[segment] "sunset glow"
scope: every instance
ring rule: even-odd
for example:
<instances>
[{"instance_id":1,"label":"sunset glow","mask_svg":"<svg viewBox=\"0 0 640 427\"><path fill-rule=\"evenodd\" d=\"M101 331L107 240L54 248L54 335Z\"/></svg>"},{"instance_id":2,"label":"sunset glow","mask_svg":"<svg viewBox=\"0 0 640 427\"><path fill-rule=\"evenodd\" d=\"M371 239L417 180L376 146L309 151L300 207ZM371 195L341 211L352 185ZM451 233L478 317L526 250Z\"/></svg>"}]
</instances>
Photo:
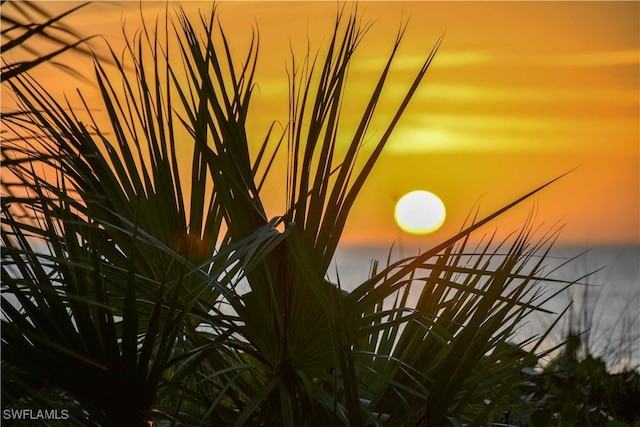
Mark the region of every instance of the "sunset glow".
<instances>
[{"instance_id":1,"label":"sunset glow","mask_svg":"<svg viewBox=\"0 0 640 427\"><path fill-rule=\"evenodd\" d=\"M369 127L370 138L377 138L385 129L415 73L442 32L447 34L421 86L396 128L353 209L343 237L345 243L389 243L399 236L392 212L399 196L415 188L428 188L447 201L447 220L437 235L453 235L476 206L486 215L538 186L570 170L576 169L520 209L501 217L496 226L505 235L520 227L535 205L537 222L548 224L567 223L559 241L567 244L640 242L639 186L640 48L639 2L360 2L357 9L372 26L355 54L346 87L347 101L341 108L344 144L336 146L336 156L341 155L357 126L356 118L366 106L398 31L406 21L407 30L391 69L387 87ZM291 71L291 51L299 60L325 48L338 8L335 2L233 2L219 2L218 17L236 57L242 58L255 34L259 35L260 49L248 133L256 155L273 122L276 134L286 128L288 95L287 70ZM84 35L98 34L106 39L118 53L123 47L122 26L132 35L140 25L140 8L151 23L165 9L165 2L98 2L77 12L68 22ZM74 91L79 87L91 105L100 106L98 88L60 70L45 67L34 74L38 82L55 93L68 94L72 105L80 106ZM263 183L269 216L282 215L286 194L286 155L274 159L274 169L283 170ZM75 58L75 71L91 80L94 65L85 58ZM180 2L190 17L211 7L211 2ZM70 2L46 3L53 13L70 7ZM367 154L373 145L363 144L362 152ZM177 49L172 50L177 62L181 59ZM97 50L105 44L94 38ZM12 102L3 95L3 104Z\"/></svg>"}]
</instances>

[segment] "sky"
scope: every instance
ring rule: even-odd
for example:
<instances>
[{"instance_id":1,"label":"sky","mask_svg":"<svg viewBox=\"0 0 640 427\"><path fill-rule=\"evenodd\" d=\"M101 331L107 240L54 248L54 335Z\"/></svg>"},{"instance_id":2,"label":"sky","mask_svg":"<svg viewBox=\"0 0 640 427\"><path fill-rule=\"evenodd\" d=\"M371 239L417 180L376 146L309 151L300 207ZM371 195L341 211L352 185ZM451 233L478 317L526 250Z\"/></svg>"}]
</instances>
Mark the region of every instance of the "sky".
<instances>
[{"instance_id":1,"label":"sky","mask_svg":"<svg viewBox=\"0 0 640 427\"><path fill-rule=\"evenodd\" d=\"M484 216L563 173L572 172L484 230L505 235L519 229L533 209L543 230L562 223L561 243L583 245L640 243L640 2L372 2L363 1L357 7L365 22L373 23L353 59L343 112L345 142L348 138L390 52L398 30L406 22L408 26L378 111L370 127L371 142L381 135L414 76L440 35L446 31L444 40L424 80L355 205L343 237L344 244L387 244L398 240L418 244L438 242L459 231L469 213L476 209ZM257 149L272 121L287 121L287 65L292 51L301 57L308 47L321 51L327 46L338 6L337 2L261 2L223 1L218 4L218 16L236 53L244 56L253 30L258 29L260 49L249 133ZM140 9L152 19L163 10L165 2L104 2L92 4L74 14L67 23L83 34L100 34L118 50L122 45L122 23L131 34L140 24ZM425 237L412 237L402 232L393 221L394 203L406 192L421 189L436 193L446 205L448 216L443 228ZM90 97L95 88L56 70L38 74L40 83L56 92L73 93L77 86ZM280 176L270 181L265 191L269 214L283 213L285 190L285 169ZM181 2L188 15L209 10L211 3ZM74 68L90 77L91 63L75 57ZM68 9L72 2L46 2L51 11Z\"/></svg>"}]
</instances>

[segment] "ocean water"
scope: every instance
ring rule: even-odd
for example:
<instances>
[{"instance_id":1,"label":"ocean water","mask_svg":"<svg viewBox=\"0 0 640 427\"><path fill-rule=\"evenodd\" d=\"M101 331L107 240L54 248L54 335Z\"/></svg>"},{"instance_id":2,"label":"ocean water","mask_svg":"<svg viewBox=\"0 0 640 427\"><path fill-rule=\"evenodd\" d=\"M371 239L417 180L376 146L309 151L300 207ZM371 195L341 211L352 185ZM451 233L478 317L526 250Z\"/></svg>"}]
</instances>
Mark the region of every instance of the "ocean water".
<instances>
[{"instance_id":1,"label":"ocean water","mask_svg":"<svg viewBox=\"0 0 640 427\"><path fill-rule=\"evenodd\" d=\"M550 279L565 281L570 283L541 282L537 285L543 293L543 299L550 299L542 306L554 313L561 313L565 308L570 307L554 327L541 348L549 348L561 342L570 326L580 333L583 341L591 353L603 358L613 370L629 367L640 367L640 245L624 246L598 246L590 248L558 246L553 248L543 262L543 271ZM380 266L386 266L388 258L392 261L420 252L417 248L396 248L391 251L389 247L362 246L339 247L329 272L330 281L338 282L345 290L351 290L369 277L373 260L378 260ZM544 333L558 316L554 314L533 313L513 338L514 342ZM416 302L420 290L412 292L409 300ZM539 258L531 258L530 263L536 262ZM501 258L495 257L494 264Z\"/></svg>"}]
</instances>

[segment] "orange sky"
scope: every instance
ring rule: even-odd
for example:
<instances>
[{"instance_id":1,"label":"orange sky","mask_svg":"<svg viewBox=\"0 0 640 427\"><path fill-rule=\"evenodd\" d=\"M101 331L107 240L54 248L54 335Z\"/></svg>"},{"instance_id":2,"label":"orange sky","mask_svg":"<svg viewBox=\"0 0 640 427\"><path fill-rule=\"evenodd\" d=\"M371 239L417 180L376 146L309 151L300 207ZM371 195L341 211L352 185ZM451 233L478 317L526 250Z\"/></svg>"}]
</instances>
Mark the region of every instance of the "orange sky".
<instances>
[{"instance_id":1,"label":"orange sky","mask_svg":"<svg viewBox=\"0 0 640 427\"><path fill-rule=\"evenodd\" d=\"M477 201L483 213L489 213L547 180L580 165L578 169L518 209L494 223L503 234L518 229L535 203L538 221L546 224L567 223L561 239L565 244L640 243L639 214L640 2L414 2L361 2L358 7L366 19L376 20L352 64L348 99L343 107L345 130L347 136L369 93L403 20L409 17L409 26L379 111L370 128L372 136L382 133L387 122L421 64L440 34L447 30L445 40L427 76L391 140L354 209L344 237L344 243L372 242L389 243L399 238L416 243L441 240L456 232ZM285 66L289 60L289 46L302 55L310 39L312 51L326 47L337 7L335 2L228 2L219 3L219 16L234 47L243 55L253 27L259 28L261 48L250 131L258 146L272 120L286 121L287 84ZM427 238L412 238L402 234L393 222L393 204L403 193L420 188L437 193L447 206L449 216L443 228ZM127 28L134 31L139 21L139 2L102 2L83 9L67 22L83 34L99 33L118 47L121 42L120 22L126 17ZM96 90L60 72L50 70L37 76L44 86L70 93L78 86L88 93ZM281 214L285 189L285 171L270 183L271 214ZM208 11L211 3L181 2L188 12ZM143 2L143 10L153 19L164 3ZM51 11L69 8L72 2L46 2ZM75 57L77 68L90 75L90 63Z\"/></svg>"}]
</instances>

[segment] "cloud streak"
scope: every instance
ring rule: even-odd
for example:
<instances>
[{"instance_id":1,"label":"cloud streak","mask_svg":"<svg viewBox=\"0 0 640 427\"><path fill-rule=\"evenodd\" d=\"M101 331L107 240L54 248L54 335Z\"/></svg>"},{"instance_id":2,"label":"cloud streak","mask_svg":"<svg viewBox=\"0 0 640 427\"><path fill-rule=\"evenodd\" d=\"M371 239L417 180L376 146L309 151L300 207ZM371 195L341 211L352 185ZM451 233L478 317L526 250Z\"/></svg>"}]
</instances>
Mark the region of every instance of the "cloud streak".
<instances>
[{"instance_id":1,"label":"cloud streak","mask_svg":"<svg viewBox=\"0 0 640 427\"><path fill-rule=\"evenodd\" d=\"M630 49L626 50L614 50L595 52L583 52L548 54L504 54L483 50L472 50L451 52L441 51L436 56L433 66L442 68L455 67L477 66L542 67L597 67L635 65L640 64L640 49ZM422 65L424 59L424 55L407 55L398 57L394 64L394 68L400 70L412 70ZM384 58L369 58L357 60L354 64L354 68L360 70L374 69L384 63Z\"/></svg>"},{"instance_id":2,"label":"cloud streak","mask_svg":"<svg viewBox=\"0 0 640 427\"><path fill-rule=\"evenodd\" d=\"M559 153L564 152L597 152L602 151L622 153L637 153L629 142L638 137L632 133L634 121L629 119L623 119L600 121L587 121L575 119L558 118L468 115L462 114L425 114L418 120L397 129L387 148L387 152L398 154L426 154L440 152L510 152L514 153L539 152Z\"/></svg>"}]
</instances>

